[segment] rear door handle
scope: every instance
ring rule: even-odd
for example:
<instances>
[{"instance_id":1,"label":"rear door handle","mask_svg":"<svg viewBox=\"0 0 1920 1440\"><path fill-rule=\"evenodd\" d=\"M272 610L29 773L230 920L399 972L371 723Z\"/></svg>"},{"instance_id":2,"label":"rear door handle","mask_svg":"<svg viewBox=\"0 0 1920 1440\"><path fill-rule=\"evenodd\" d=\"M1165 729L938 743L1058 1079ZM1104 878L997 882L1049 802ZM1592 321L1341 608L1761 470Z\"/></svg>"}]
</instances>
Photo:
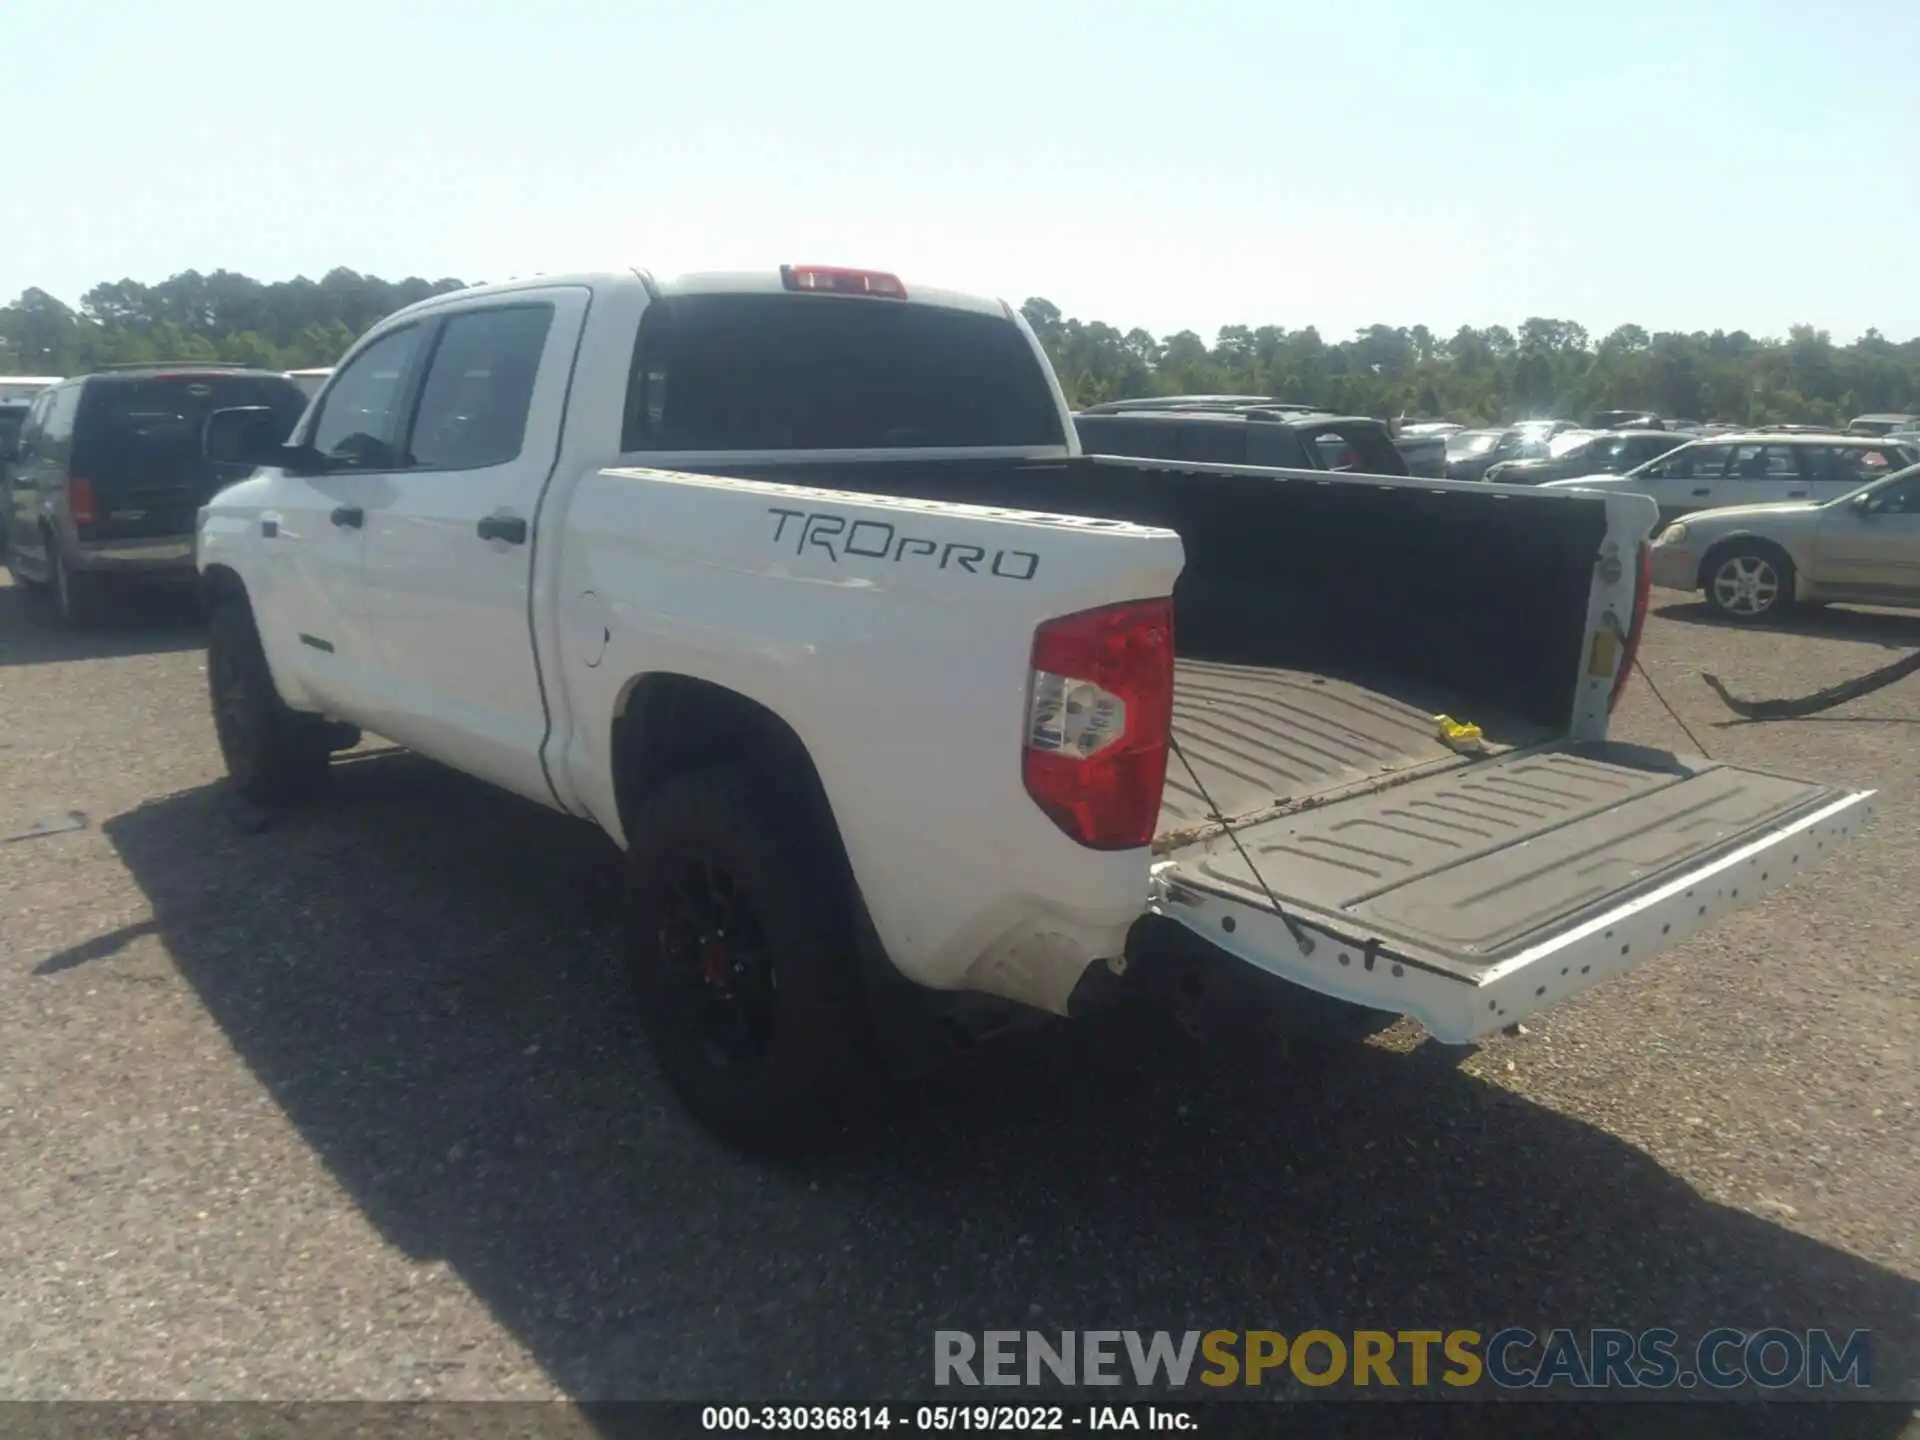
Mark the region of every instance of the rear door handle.
<instances>
[{"instance_id":1,"label":"rear door handle","mask_svg":"<svg viewBox=\"0 0 1920 1440\"><path fill-rule=\"evenodd\" d=\"M500 515L491 515L481 519L476 526L478 536L484 540L499 540L515 545L524 544L529 534L526 520L519 517Z\"/></svg>"},{"instance_id":2,"label":"rear door handle","mask_svg":"<svg viewBox=\"0 0 1920 1440\"><path fill-rule=\"evenodd\" d=\"M1787 493L1789 498L1805 498L1808 493L1805 489L1799 490L1791 490Z\"/></svg>"},{"instance_id":3,"label":"rear door handle","mask_svg":"<svg viewBox=\"0 0 1920 1440\"><path fill-rule=\"evenodd\" d=\"M337 527L358 529L362 527L364 520L364 510L358 506L339 506L332 511L330 517L332 523Z\"/></svg>"},{"instance_id":4,"label":"rear door handle","mask_svg":"<svg viewBox=\"0 0 1920 1440\"><path fill-rule=\"evenodd\" d=\"M1691 495L1695 497L1709 497L1712 493L1711 488L1696 488L1691 491Z\"/></svg>"}]
</instances>

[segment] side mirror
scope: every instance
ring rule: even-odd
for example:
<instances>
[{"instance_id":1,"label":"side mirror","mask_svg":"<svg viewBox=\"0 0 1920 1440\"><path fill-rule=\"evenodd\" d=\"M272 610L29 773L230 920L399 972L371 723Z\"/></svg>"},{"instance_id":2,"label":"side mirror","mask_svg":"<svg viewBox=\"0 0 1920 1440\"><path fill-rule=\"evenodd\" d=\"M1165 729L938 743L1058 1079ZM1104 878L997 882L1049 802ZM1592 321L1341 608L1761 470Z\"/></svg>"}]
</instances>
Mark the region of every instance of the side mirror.
<instances>
[{"instance_id":1,"label":"side mirror","mask_svg":"<svg viewBox=\"0 0 1920 1440\"><path fill-rule=\"evenodd\" d=\"M276 467L293 474L317 474L327 469L323 457L310 445L287 445L284 425L268 407L248 406L216 410L208 416L202 430L202 455L216 464L247 468Z\"/></svg>"},{"instance_id":2,"label":"side mirror","mask_svg":"<svg viewBox=\"0 0 1920 1440\"><path fill-rule=\"evenodd\" d=\"M255 467L282 464L285 436L281 424L267 406L246 406L216 410L207 417L202 434L202 451L205 458L219 464Z\"/></svg>"}]
</instances>

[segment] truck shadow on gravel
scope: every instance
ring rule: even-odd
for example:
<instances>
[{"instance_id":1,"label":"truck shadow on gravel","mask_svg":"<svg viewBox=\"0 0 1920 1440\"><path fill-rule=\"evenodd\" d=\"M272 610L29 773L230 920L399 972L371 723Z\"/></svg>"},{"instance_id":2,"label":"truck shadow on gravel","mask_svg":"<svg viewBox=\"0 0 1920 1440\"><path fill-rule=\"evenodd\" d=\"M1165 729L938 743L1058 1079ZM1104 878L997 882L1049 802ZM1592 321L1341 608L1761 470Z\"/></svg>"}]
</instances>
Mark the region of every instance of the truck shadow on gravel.
<instances>
[{"instance_id":1,"label":"truck shadow on gravel","mask_svg":"<svg viewBox=\"0 0 1920 1440\"><path fill-rule=\"evenodd\" d=\"M46 595L0 576L0 667L89 660L141 654L158 654L203 648L207 639L195 596L189 591L131 592L112 596L99 625L82 631L63 627Z\"/></svg>"},{"instance_id":2,"label":"truck shadow on gravel","mask_svg":"<svg viewBox=\"0 0 1920 1440\"><path fill-rule=\"evenodd\" d=\"M619 956L619 889L601 836L409 756L391 753L339 764L335 796L320 808L244 835L218 787L180 794L113 818L104 829L147 895L174 962L256 1075L383 1236L415 1261L441 1260L574 1397L823 1398L927 1393L935 1329L1437 1327L1668 1325L1691 1337L1718 1324L1873 1327L1881 1385L1914 1357L1920 1287L1867 1262L1701 1196L1612 1135L1465 1076L1438 1056L1354 1046L1315 1066L1278 1059L1220 1065L1159 1024L1121 1015L1003 1043L984 1062L930 1085L849 1153L794 1169L752 1164L715 1145L678 1110L634 1036ZM463 1358L423 1349L432 1307L399 1299L381 1317L396 1354L457 1377ZM1818 1434L1898 1435L1906 1415L1855 1406L1819 1417Z\"/></svg>"}]
</instances>

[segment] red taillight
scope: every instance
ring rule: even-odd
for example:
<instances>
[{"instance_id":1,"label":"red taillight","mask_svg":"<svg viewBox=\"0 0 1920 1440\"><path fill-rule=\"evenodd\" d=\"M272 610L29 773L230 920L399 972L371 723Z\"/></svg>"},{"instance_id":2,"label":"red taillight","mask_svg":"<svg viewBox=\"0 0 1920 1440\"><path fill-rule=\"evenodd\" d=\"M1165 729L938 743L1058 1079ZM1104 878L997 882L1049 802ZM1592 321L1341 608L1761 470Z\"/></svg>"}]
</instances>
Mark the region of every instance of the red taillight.
<instances>
[{"instance_id":1,"label":"red taillight","mask_svg":"<svg viewBox=\"0 0 1920 1440\"><path fill-rule=\"evenodd\" d=\"M888 273L840 267L810 266L782 266L781 273L783 283L788 290L808 292L866 295L888 298L907 298L904 286L898 277Z\"/></svg>"},{"instance_id":2,"label":"red taillight","mask_svg":"<svg viewBox=\"0 0 1920 1440\"><path fill-rule=\"evenodd\" d=\"M66 496L69 514L75 525L91 525L97 523L99 518L94 491L89 479L78 476L70 476L66 482Z\"/></svg>"},{"instance_id":3,"label":"red taillight","mask_svg":"<svg viewBox=\"0 0 1920 1440\"><path fill-rule=\"evenodd\" d=\"M1104 851L1142 848L1152 843L1158 819L1170 743L1174 659L1172 601L1165 598L1104 607L1048 622L1035 631L1022 776L1029 795L1063 831L1084 846Z\"/></svg>"},{"instance_id":4,"label":"red taillight","mask_svg":"<svg viewBox=\"0 0 1920 1440\"><path fill-rule=\"evenodd\" d=\"M1616 707L1635 664L1650 601L1651 579L1651 545L1643 541L1638 550L1633 614L1620 663L1609 700L1609 711Z\"/></svg>"}]
</instances>

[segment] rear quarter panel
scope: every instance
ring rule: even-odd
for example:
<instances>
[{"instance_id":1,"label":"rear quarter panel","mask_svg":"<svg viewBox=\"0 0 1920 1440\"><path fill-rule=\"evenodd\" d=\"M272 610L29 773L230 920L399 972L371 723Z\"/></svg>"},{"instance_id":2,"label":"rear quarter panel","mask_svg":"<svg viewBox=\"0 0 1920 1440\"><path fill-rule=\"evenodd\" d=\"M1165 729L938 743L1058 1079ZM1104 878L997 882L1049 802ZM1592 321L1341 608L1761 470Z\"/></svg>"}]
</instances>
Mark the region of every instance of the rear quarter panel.
<instances>
[{"instance_id":1,"label":"rear quarter panel","mask_svg":"<svg viewBox=\"0 0 1920 1440\"><path fill-rule=\"evenodd\" d=\"M774 712L795 731L814 761L875 926L895 965L911 979L938 988L979 988L1059 1009L1062 957L1115 955L1148 896L1148 852L1089 852L1062 835L1024 792L1020 769L1034 628L1047 619L1102 605L1169 594L1184 560L1176 535L1135 525L636 469L610 469L583 478L566 511L558 556L559 679L575 723L562 764L580 804L624 844L613 781L612 727L635 683L651 673L686 675L728 688Z\"/></svg>"}]
</instances>

